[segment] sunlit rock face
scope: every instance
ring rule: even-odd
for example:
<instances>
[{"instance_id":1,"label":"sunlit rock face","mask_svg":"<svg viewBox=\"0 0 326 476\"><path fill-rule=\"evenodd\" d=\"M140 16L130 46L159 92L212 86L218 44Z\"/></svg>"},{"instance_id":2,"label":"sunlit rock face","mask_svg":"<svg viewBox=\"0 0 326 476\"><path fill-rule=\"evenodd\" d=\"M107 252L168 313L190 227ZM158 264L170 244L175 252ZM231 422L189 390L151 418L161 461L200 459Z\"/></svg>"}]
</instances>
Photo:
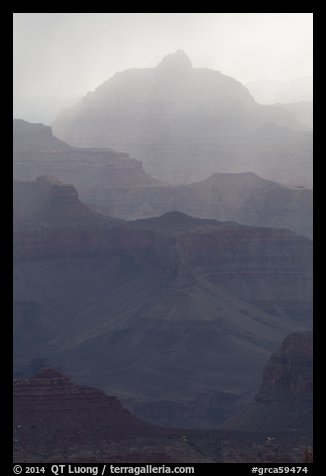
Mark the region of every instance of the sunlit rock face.
<instances>
[{"instance_id":1,"label":"sunlit rock face","mask_svg":"<svg viewBox=\"0 0 326 476\"><path fill-rule=\"evenodd\" d=\"M289 184L311 186L312 180L312 133L304 130L304 126L296 120L295 114L278 105L264 106L257 103L246 88L238 81L217 71L206 68L194 68L185 53L179 50L175 54L167 55L156 68L132 69L118 73L83 98L81 102L59 114L53 125L54 135L72 145L80 147L109 147L121 152L128 152L133 157L143 161L145 170L153 176L175 183L201 180L216 172L243 172L252 171L266 178Z\"/></svg>"}]
</instances>

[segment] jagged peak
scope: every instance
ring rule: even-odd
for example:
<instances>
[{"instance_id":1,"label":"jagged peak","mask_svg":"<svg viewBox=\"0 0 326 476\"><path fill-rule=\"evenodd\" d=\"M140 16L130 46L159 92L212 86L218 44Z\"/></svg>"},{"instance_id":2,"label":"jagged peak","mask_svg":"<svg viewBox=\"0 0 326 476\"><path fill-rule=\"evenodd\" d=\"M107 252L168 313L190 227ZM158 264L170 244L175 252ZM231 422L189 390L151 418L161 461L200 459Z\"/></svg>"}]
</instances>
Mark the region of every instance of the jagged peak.
<instances>
[{"instance_id":1,"label":"jagged peak","mask_svg":"<svg viewBox=\"0 0 326 476\"><path fill-rule=\"evenodd\" d=\"M191 61L184 51L178 48L175 53L169 54L165 56L157 66L158 69L162 69L174 71L188 70L192 69L192 65Z\"/></svg>"}]
</instances>

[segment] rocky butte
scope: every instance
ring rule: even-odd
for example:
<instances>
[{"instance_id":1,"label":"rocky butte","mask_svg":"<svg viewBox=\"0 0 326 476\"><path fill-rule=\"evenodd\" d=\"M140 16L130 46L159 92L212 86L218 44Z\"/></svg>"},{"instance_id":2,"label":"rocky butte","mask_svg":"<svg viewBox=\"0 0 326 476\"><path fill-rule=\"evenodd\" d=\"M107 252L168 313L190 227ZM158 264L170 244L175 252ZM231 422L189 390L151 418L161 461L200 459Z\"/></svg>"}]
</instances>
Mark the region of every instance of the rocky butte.
<instances>
[{"instance_id":1,"label":"rocky butte","mask_svg":"<svg viewBox=\"0 0 326 476\"><path fill-rule=\"evenodd\" d=\"M264 178L288 185L300 185L311 188L312 184L312 131L298 121L295 114L279 105L263 105L256 103L245 86L238 81L217 71L206 68L194 68L183 50L176 53L166 56L156 68L131 69L117 73L76 104L60 113L53 125L54 135L72 145L79 147L110 147L117 151L129 153L133 157L142 161L146 171L155 177L173 183L188 183L204 179L215 173L254 172Z\"/></svg>"},{"instance_id":2,"label":"rocky butte","mask_svg":"<svg viewBox=\"0 0 326 476\"><path fill-rule=\"evenodd\" d=\"M312 331L297 333L292 333L285 338L279 347L272 355L264 369L262 384L259 392L256 396L255 402L244 406L240 412L224 423L221 427L240 430L251 431L299 430L311 433L313 420L312 415L313 389L313 338Z\"/></svg>"}]
</instances>

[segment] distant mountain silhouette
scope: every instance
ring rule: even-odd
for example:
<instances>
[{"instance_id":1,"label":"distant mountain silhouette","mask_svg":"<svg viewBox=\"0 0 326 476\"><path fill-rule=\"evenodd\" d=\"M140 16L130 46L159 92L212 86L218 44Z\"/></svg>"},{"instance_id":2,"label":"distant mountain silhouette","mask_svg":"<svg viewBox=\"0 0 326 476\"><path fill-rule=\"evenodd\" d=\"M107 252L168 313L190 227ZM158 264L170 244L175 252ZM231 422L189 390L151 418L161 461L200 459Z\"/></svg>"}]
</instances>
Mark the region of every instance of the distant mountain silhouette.
<instances>
[{"instance_id":1,"label":"distant mountain silhouette","mask_svg":"<svg viewBox=\"0 0 326 476\"><path fill-rule=\"evenodd\" d=\"M111 147L115 150L128 152L131 156L143 161L145 170L153 176L172 182L190 182L203 179L216 172L237 172L252 171L268 179L299 185L311 186L312 176L311 166L312 148L312 138L309 132L304 133L295 129L305 128L296 118L294 114L277 105L267 106L258 104L243 85L234 79L215 70L194 68L184 52L179 51L164 58L156 68L132 69L118 73L83 98L81 102L59 114L53 125L54 135L70 144L80 147ZM267 122L274 123L283 129L281 138L272 131L265 132L265 137L261 137L260 128ZM257 133L254 139L252 133Z\"/></svg>"},{"instance_id":2,"label":"distant mountain silhouette","mask_svg":"<svg viewBox=\"0 0 326 476\"><path fill-rule=\"evenodd\" d=\"M313 191L300 188L289 188L272 181L264 180L251 172L235 174L214 174L205 180L185 185L158 185L154 187L108 187L104 190L99 189L95 192L88 199L92 207L103 213L129 220L154 216L158 216L169 211L178 210L195 217L223 220L231 220L248 225L287 228L312 239L312 225Z\"/></svg>"}]
</instances>

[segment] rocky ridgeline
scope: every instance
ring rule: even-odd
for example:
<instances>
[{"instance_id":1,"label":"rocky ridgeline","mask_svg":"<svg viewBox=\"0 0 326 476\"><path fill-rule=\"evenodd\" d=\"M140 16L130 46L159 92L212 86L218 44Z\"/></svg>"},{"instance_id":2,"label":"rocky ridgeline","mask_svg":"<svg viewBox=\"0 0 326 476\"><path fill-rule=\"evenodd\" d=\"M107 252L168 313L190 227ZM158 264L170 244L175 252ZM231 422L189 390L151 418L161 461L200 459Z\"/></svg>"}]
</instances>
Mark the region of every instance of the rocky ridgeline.
<instances>
[{"instance_id":1,"label":"rocky ridgeline","mask_svg":"<svg viewBox=\"0 0 326 476\"><path fill-rule=\"evenodd\" d=\"M92 195L92 190L103 187L153 185L157 182L144 172L141 161L130 159L128 153L119 153L109 149L100 149L96 148L82 149L71 147L53 136L51 128L40 124L33 124L20 120L13 120L13 173L14 179L29 181L35 180L38 176L47 175L54 176L66 183L73 183L82 195L87 192L89 199Z\"/></svg>"},{"instance_id":2,"label":"rocky ridgeline","mask_svg":"<svg viewBox=\"0 0 326 476\"><path fill-rule=\"evenodd\" d=\"M309 240L286 230L261 227L244 226L231 222L219 222L215 220L204 220L193 218L178 212L172 212L153 219L139 220L122 224L117 220L111 228L103 225L106 217L94 215L93 219L94 227L82 226L89 224L80 222L78 227L69 226L68 222L62 227L38 223L22 228L18 227L14 235L14 244L15 256L28 259L72 254L95 253L125 253L129 255L138 255L139 261L143 258L163 267L169 266L177 270L186 259L192 267L205 268L213 273L211 277L227 277L233 273L233 268L240 272L256 277L262 272L275 277L290 273L293 278L308 276L310 272L309 264L311 258L312 246ZM69 188L64 187L62 192L55 192L54 196L61 201L68 189L69 203L71 198ZM60 225L59 219L55 225Z\"/></svg>"},{"instance_id":3,"label":"rocky ridgeline","mask_svg":"<svg viewBox=\"0 0 326 476\"><path fill-rule=\"evenodd\" d=\"M307 237L312 238L312 218L313 196L312 190L285 187L275 182L264 180L251 172L235 174L215 174L203 181L185 185L145 187L109 187L95 190L91 197L85 197L88 203L98 211L106 214L128 220L158 216L173 210L177 210L195 217L222 220L231 220L248 225L287 228Z\"/></svg>"},{"instance_id":4,"label":"rocky ridgeline","mask_svg":"<svg viewBox=\"0 0 326 476\"><path fill-rule=\"evenodd\" d=\"M253 173L231 173L215 174L201 182L184 185L165 185L145 174L139 161L128 158L127 154L117 153L107 149L78 149L67 145L53 136L50 128L39 124L33 124L14 120L14 178L25 181L31 181L41 175L58 177L63 183L73 183L77 188L82 201L100 213L113 217L130 220L158 216L171 211L177 210L195 217L222 220L231 220L248 225L287 228L305 236L312 237L312 191L301 188L288 188L277 183L262 179ZM185 169L190 168L188 163Z\"/></svg>"}]
</instances>

